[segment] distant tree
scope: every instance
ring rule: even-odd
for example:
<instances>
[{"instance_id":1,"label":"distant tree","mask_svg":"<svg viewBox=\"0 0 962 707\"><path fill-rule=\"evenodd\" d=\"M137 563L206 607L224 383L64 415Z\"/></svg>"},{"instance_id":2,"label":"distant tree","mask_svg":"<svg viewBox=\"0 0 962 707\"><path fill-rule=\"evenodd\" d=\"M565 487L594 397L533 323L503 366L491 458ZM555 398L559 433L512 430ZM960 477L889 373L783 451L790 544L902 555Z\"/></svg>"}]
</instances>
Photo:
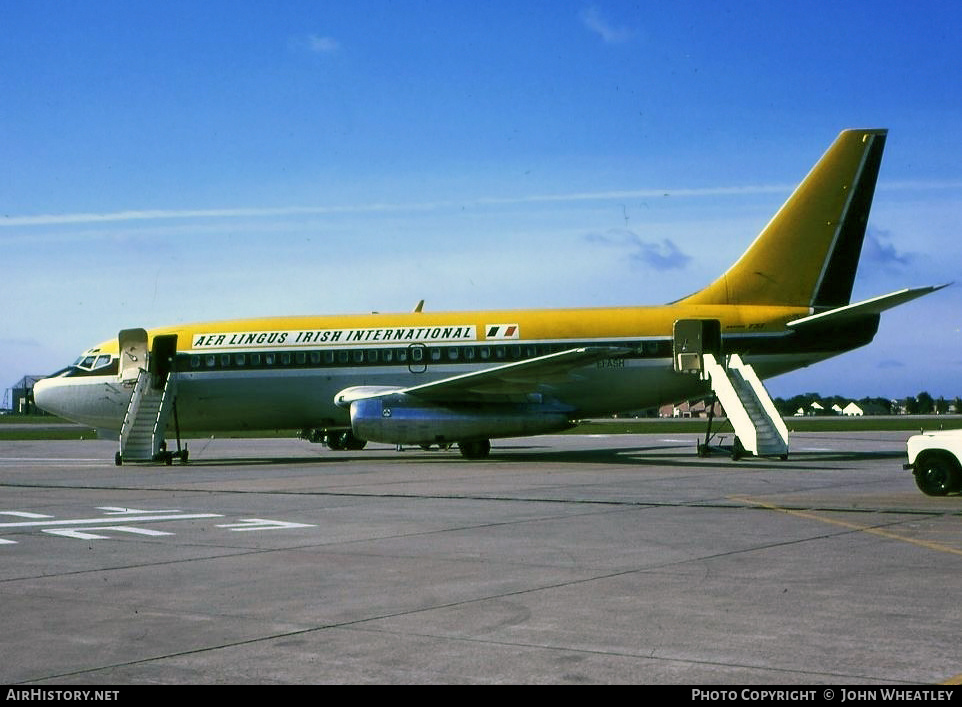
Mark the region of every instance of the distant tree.
<instances>
[{"instance_id":1,"label":"distant tree","mask_svg":"<svg viewBox=\"0 0 962 707\"><path fill-rule=\"evenodd\" d=\"M918 405L917 414L931 414L934 409L934 401L932 397L929 393L922 391L916 397Z\"/></svg>"},{"instance_id":2,"label":"distant tree","mask_svg":"<svg viewBox=\"0 0 962 707\"><path fill-rule=\"evenodd\" d=\"M864 409L871 409L875 411L872 414L892 414L893 410L892 401L883 397L866 397L859 400L857 404L861 405Z\"/></svg>"},{"instance_id":3,"label":"distant tree","mask_svg":"<svg viewBox=\"0 0 962 707\"><path fill-rule=\"evenodd\" d=\"M903 404L905 414L911 415L918 414L919 410L919 406L918 402L914 396L910 396L904 399Z\"/></svg>"},{"instance_id":4,"label":"distant tree","mask_svg":"<svg viewBox=\"0 0 962 707\"><path fill-rule=\"evenodd\" d=\"M953 402L954 412L957 414L962 414L962 398L956 397Z\"/></svg>"},{"instance_id":5,"label":"distant tree","mask_svg":"<svg viewBox=\"0 0 962 707\"><path fill-rule=\"evenodd\" d=\"M810 412L809 406L813 399L813 394L807 394L803 395L795 395L788 399L783 401L782 406L778 408L783 415L790 416L795 415L799 409L803 409L803 414Z\"/></svg>"},{"instance_id":6,"label":"distant tree","mask_svg":"<svg viewBox=\"0 0 962 707\"><path fill-rule=\"evenodd\" d=\"M949 408L949 404L944 397L940 396L935 402L934 408L936 413L941 415L947 413Z\"/></svg>"}]
</instances>

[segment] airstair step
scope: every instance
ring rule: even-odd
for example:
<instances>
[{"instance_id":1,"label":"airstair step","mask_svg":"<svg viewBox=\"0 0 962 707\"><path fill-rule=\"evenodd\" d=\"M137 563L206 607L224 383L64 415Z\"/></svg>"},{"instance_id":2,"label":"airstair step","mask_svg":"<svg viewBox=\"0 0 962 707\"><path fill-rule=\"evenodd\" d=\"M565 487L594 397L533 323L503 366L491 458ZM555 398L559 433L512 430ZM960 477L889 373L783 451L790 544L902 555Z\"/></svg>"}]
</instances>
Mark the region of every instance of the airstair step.
<instances>
[{"instance_id":1,"label":"airstair step","mask_svg":"<svg viewBox=\"0 0 962 707\"><path fill-rule=\"evenodd\" d=\"M763 385L750 365L744 363L737 354L730 355L727 367L710 354L704 354L704 373L735 429L736 434L745 450L754 454L785 456L788 451L788 431Z\"/></svg>"},{"instance_id":2,"label":"airstair step","mask_svg":"<svg viewBox=\"0 0 962 707\"><path fill-rule=\"evenodd\" d=\"M151 388L151 373L141 370L132 393L120 438L120 459L146 461L154 459L162 447L168 417L173 407L174 395L174 373L168 375L163 391Z\"/></svg>"}]
</instances>

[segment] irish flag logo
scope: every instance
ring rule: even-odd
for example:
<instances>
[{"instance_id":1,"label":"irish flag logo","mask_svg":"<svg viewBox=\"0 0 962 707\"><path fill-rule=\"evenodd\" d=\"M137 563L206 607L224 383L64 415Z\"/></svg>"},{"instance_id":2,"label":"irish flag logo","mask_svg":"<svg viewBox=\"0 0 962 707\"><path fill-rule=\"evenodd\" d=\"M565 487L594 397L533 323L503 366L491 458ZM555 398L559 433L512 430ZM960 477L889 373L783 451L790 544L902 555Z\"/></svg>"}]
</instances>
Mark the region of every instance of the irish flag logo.
<instances>
[{"instance_id":1,"label":"irish flag logo","mask_svg":"<svg viewBox=\"0 0 962 707\"><path fill-rule=\"evenodd\" d=\"M520 327L516 324L489 324L485 326L486 334L486 339L491 340L511 340L520 338Z\"/></svg>"}]
</instances>

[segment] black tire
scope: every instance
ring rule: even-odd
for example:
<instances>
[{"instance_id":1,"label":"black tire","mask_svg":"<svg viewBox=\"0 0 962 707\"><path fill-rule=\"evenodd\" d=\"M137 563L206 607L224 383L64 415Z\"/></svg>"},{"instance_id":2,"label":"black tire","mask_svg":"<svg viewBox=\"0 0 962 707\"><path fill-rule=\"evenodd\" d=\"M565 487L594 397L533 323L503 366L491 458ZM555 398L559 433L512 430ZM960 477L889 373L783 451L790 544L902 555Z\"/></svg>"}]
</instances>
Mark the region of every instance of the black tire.
<instances>
[{"instance_id":1,"label":"black tire","mask_svg":"<svg viewBox=\"0 0 962 707\"><path fill-rule=\"evenodd\" d=\"M491 445L488 439L464 441L457 443L462 456L468 459L482 459L487 458L490 452Z\"/></svg>"},{"instance_id":2,"label":"black tire","mask_svg":"<svg viewBox=\"0 0 962 707\"><path fill-rule=\"evenodd\" d=\"M334 451L342 451L346 449L345 442L345 437L346 433L339 431L334 431L327 434L325 438L325 443L328 448Z\"/></svg>"},{"instance_id":3,"label":"black tire","mask_svg":"<svg viewBox=\"0 0 962 707\"><path fill-rule=\"evenodd\" d=\"M350 451L358 451L364 449L367 443L367 441L355 436L352 431L347 431L345 439L345 448Z\"/></svg>"},{"instance_id":4,"label":"black tire","mask_svg":"<svg viewBox=\"0 0 962 707\"><path fill-rule=\"evenodd\" d=\"M357 451L363 449L366 445L366 441L355 436L350 430L332 432L327 435L327 445L331 450L338 451Z\"/></svg>"},{"instance_id":5,"label":"black tire","mask_svg":"<svg viewBox=\"0 0 962 707\"><path fill-rule=\"evenodd\" d=\"M914 466L914 474L917 486L925 494L931 496L944 496L951 492L959 490L961 474L960 474L958 462L953 458L945 454L928 454L917 460Z\"/></svg>"}]
</instances>

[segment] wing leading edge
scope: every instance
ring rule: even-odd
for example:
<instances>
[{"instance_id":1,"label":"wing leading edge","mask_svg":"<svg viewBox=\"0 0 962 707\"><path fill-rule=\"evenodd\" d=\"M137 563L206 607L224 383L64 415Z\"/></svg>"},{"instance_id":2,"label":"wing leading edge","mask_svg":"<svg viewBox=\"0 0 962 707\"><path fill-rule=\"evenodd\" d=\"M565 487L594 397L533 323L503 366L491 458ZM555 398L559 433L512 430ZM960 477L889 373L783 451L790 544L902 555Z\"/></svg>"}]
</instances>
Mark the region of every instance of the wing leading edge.
<instances>
[{"instance_id":1,"label":"wing leading edge","mask_svg":"<svg viewBox=\"0 0 962 707\"><path fill-rule=\"evenodd\" d=\"M576 368L604 359L621 357L631 353L632 348L600 346L577 348L458 375L410 387L357 386L345 389L337 394L335 401L340 407L346 407L357 400L400 394L405 394L430 403L501 402L514 398L522 399L533 393L537 393L539 386L569 380L576 374Z\"/></svg>"}]
</instances>

